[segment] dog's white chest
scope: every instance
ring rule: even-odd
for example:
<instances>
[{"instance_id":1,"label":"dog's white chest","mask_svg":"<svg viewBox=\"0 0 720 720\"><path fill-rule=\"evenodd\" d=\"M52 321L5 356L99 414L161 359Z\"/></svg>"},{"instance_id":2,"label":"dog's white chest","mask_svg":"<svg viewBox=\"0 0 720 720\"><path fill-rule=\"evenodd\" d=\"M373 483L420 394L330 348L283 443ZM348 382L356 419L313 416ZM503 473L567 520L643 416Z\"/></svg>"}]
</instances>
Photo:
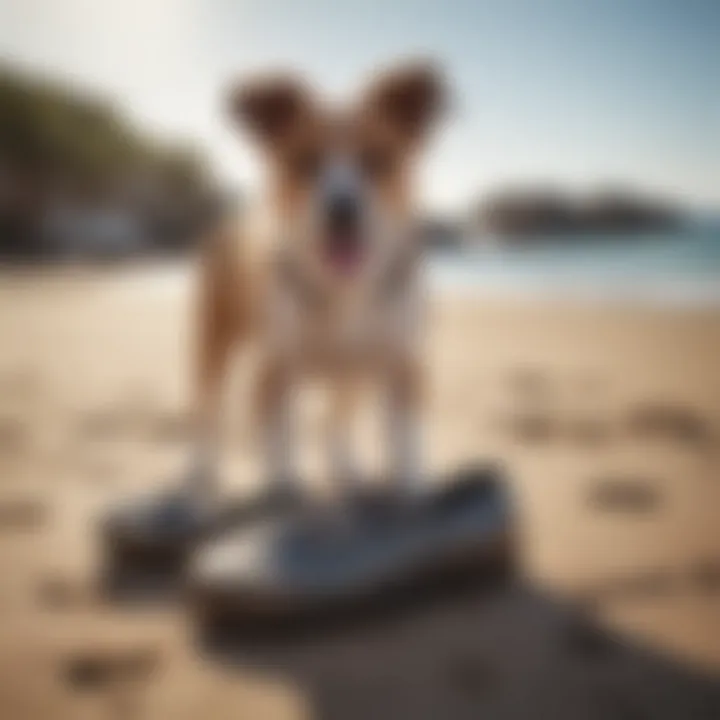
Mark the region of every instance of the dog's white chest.
<instances>
[{"instance_id":1,"label":"dog's white chest","mask_svg":"<svg viewBox=\"0 0 720 720\"><path fill-rule=\"evenodd\" d=\"M338 369L342 366L353 365L368 367L407 349L416 338L419 304L414 294L407 293L391 301L380 298L370 298L326 307L320 310L303 304L287 290L280 289L276 294L270 308L269 337L271 352L278 353L283 358L310 371Z\"/></svg>"}]
</instances>

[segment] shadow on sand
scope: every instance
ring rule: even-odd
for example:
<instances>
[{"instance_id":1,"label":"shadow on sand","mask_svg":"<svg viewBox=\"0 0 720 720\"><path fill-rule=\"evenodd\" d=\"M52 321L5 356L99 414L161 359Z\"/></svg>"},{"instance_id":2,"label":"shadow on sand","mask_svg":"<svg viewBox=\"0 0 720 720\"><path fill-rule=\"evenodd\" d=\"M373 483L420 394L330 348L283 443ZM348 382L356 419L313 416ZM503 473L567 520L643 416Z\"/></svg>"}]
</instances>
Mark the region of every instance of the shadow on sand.
<instances>
[{"instance_id":1,"label":"shadow on sand","mask_svg":"<svg viewBox=\"0 0 720 720\"><path fill-rule=\"evenodd\" d=\"M324 720L377 719L533 718L570 719L708 719L720 717L720 683L604 630L576 609L525 583L513 581L482 583L465 578L421 591L401 592L368 605L277 626L218 626L196 633L200 654L226 667L259 670L291 680L308 698L311 717Z\"/></svg>"}]
</instances>

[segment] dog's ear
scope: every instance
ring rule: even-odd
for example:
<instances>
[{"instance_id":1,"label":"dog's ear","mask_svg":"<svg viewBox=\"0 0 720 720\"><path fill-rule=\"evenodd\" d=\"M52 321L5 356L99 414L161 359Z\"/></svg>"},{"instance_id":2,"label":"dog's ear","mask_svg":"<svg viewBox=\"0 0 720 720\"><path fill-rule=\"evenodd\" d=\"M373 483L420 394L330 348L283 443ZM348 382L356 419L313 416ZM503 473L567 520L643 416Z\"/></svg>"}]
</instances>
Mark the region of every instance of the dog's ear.
<instances>
[{"instance_id":1,"label":"dog's ear","mask_svg":"<svg viewBox=\"0 0 720 720\"><path fill-rule=\"evenodd\" d=\"M253 136L264 143L271 143L281 139L295 123L308 112L310 105L310 93L308 88L297 78L289 74L273 74L247 80L236 85L229 94L229 112L234 120L249 130Z\"/></svg>"},{"instance_id":2,"label":"dog's ear","mask_svg":"<svg viewBox=\"0 0 720 720\"><path fill-rule=\"evenodd\" d=\"M414 143L423 139L436 120L442 115L446 108L448 91L444 75L436 63L426 60L413 60L397 66L379 75L371 84L365 97L365 105L371 112L379 114L405 137Z\"/></svg>"}]
</instances>

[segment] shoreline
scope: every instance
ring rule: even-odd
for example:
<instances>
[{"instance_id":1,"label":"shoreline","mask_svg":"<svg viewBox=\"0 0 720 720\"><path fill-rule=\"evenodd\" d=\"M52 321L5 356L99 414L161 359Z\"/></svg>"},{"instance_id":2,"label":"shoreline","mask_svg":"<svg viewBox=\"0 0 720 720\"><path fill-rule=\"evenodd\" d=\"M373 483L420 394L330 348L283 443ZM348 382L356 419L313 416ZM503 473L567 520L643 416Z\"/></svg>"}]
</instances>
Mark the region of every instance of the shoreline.
<instances>
[{"instance_id":1,"label":"shoreline","mask_svg":"<svg viewBox=\"0 0 720 720\"><path fill-rule=\"evenodd\" d=\"M443 281L436 281L431 290L450 298L457 298L484 302L541 305L550 307L570 304L591 309L615 309L700 312L704 311L720 313L720 279L701 286L688 282L682 285L664 284L657 283L644 286L613 288L601 288L592 286L527 288L498 283L485 285L459 283L453 286Z\"/></svg>"},{"instance_id":2,"label":"shoreline","mask_svg":"<svg viewBox=\"0 0 720 720\"><path fill-rule=\"evenodd\" d=\"M550 307L571 305L591 309L613 309L703 312L720 312L720 278L709 273L703 278L624 278L620 281L601 277L590 278L574 277L567 273L564 277L500 276L491 274L483 275L484 268L468 268L450 272L436 261L425 266L428 293L442 302L443 298L517 305L538 305ZM192 260L186 258L180 260L151 262L141 261L105 265L81 264L35 267L0 266L0 289L10 289L22 291L24 287L36 291L41 287L91 287L95 285L105 290L171 293L182 292L191 279Z\"/></svg>"}]
</instances>

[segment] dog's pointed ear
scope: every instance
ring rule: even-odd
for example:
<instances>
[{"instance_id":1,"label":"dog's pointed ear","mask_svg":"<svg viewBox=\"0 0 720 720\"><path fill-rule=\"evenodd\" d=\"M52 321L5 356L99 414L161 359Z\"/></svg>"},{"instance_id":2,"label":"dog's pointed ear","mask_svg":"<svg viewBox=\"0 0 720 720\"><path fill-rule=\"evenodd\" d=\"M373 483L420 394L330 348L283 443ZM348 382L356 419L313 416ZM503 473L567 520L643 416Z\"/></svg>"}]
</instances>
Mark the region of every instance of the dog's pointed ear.
<instances>
[{"instance_id":1,"label":"dog's pointed ear","mask_svg":"<svg viewBox=\"0 0 720 720\"><path fill-rule=\"evenodd\" d=\"M272 143L281 139L296 122L308 112L311 104L310 92L306 85L293 75L276 73L246 80L234 86L229 93L228 109L231 116L237 123L249 130L252 136L264 143Z\"/></svg>"},{"instance_id":2,"label":"dog's pointed ear","mask_svg":"<svg viewBox=\"0 0 720 720\"><path fill-rule=\"evenodd\" d=\"M410 141L414 143L422 140L437 120L443 115L448 103L448 90L444 74L435 62L428 60L413 60L397 66L379 75L371 84L365 96L365 105L372 112L380 115Z\"/></svg>"}]
</instances>

